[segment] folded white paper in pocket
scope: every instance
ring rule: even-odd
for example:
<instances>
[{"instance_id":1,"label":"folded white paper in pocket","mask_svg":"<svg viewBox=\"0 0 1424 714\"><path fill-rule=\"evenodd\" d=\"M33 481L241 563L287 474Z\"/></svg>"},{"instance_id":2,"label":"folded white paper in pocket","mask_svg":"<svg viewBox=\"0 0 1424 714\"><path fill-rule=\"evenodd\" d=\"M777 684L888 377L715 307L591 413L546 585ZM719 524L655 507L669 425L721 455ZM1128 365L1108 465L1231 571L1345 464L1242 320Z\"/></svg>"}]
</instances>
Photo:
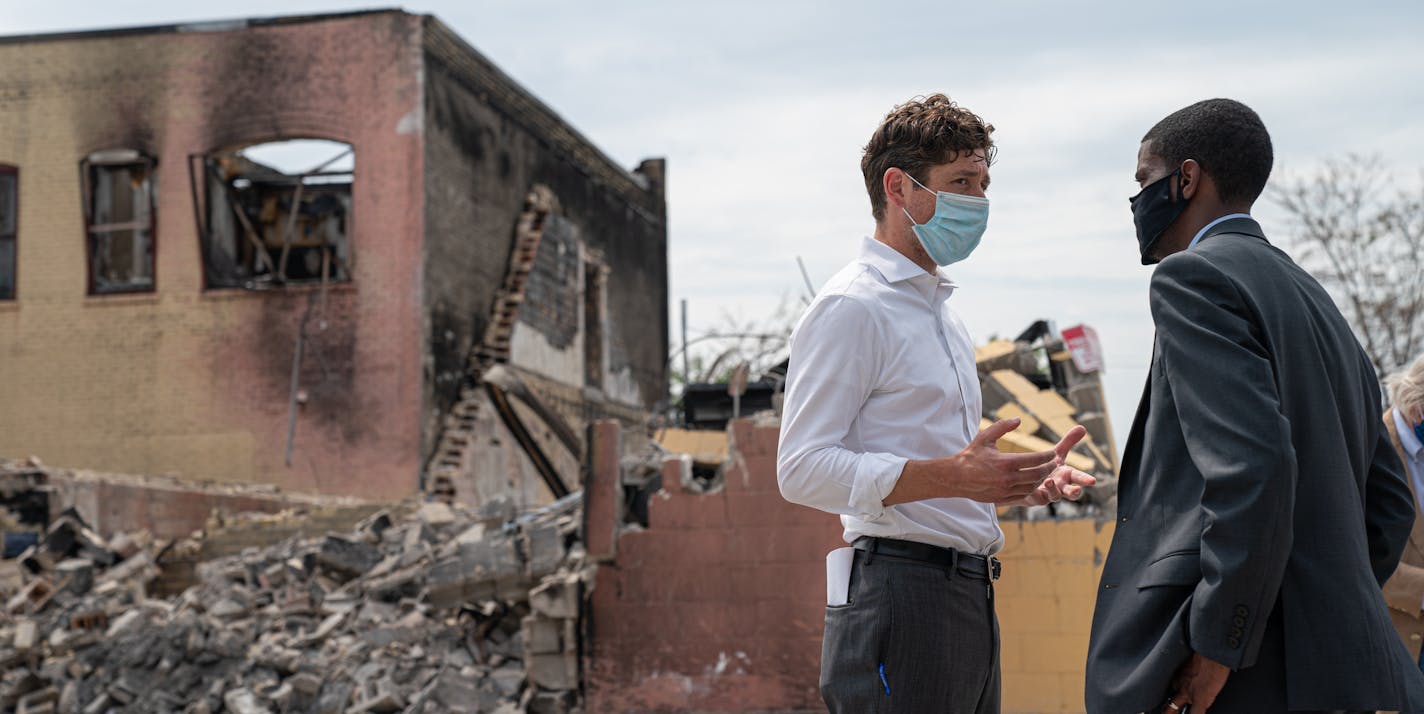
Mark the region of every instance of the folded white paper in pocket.
<instances>
[{"instance_id":1,"label":"folded white paper in pocket","mask_svg":"<svg viewBox=\"0 0 1424 714\"><path fill-rule=\"evenodd\" d=\"M849 597L849 585L854 559L854 549L850 547L843 547L831 551L826 555L827 593L827 606L838 606L847 604Z\"/></svg>"}]
</instances>

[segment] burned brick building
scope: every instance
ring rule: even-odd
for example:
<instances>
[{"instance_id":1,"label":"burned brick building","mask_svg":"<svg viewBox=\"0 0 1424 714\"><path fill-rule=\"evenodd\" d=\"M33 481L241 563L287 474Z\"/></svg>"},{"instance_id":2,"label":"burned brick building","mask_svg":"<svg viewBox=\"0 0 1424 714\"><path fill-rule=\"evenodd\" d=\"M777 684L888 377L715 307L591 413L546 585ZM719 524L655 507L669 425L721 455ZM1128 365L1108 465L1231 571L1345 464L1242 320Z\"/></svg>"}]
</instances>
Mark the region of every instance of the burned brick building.
<instances>
[{"instance_id":1,"label":"burned brick building","mask_svg":"<svg viewBox=\"0 0 1424 714\"><path fill-rule=\"evenodd\" d=\"M579 455L583 424L594 418L639 419L666 397L667 307L666 217L661 159L622 169L434 17L382 11L0 38L0 330L0 454L37 457L57 465L277 485L284 489L383 498L411 495L423 485L464 491L468 501L496 491L539 503L560 494Z\"/></svg>"}]
</instances>

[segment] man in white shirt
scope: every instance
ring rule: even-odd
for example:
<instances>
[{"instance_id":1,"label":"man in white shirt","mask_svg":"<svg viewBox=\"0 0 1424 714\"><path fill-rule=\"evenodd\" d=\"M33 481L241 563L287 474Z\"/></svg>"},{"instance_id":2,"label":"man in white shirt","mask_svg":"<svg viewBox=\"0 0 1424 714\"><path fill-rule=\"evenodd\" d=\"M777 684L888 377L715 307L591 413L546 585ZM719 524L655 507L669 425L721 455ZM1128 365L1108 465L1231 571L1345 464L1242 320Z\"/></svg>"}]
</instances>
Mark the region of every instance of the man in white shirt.
<instances>
[{"instance_id":1,"label":"man in white shirt","mask_svg":"<svg viewBox=\"0 0 1424 714\"><path fill-rule=\"evenodd\" d=\"M1418 514L1424 514L1424 506L1418 499L1424 492L1424 356L1420 356L1410 367L1390 379L1390 394L1392 406L1384 415L1386 428L1398 453L1405 465ZM1424 659L1420 659L1421 643L1424 638L1424 517L1417 515L1398 568L1382 588L1396 628L1407 647L1424 670Z\"/></svg>"},{"instance_id":2,"label":"man in white shirt","mask_svg":"<svg viewBox=\"0 0 1424 714\"><path fill-rule=\"evenodd\" d=\"M999 575L995 554L1003 543L994 504L1037 504L1079 496L1094 478L1063 465L1063 458L1085 431L1077 426L1054 451L1009 455L996 450L997 439L1018 426L1017 420L1002 421L979 433L982 406L972 340L948 302L957 286L938 268L964 259L978 243L987 221L989 169L993 156L992 126L940 94L898 105L873 133L861 162L876 224L874 237L862 241L859 256L829 281L812 302L793 333L778 457L778 480L785 499L842 516L846 541L856 548L846 603L827 605L820 690L831 712L999 712L998 625L994 614L992 581Z\"/></svg>"}]
</instances>

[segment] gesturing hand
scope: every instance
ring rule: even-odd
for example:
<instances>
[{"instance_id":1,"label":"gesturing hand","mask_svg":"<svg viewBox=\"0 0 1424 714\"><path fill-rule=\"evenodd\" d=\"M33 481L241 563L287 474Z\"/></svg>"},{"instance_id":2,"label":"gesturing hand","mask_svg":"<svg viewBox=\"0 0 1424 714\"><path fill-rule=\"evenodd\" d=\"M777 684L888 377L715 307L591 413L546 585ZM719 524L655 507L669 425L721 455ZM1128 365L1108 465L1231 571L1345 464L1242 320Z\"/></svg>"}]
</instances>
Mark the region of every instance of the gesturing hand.
<instances>
[{"instance_id":1,"label":"gesturing hand","mask_svg":"<svg viewBox=\"0 0 1424 714\"><path fill-rule=\"evenodd\" d=\"M1064 465L1068 453L1087 431L1081 426L1073 428L1053 450L1031 453L1003 453L997 447L997 441L1020 425L1020 419L1014 418L996 422L979 433L964 450L950 457L907 462L893 490L882 501L887 506L935 498L956 497L994 504L1017 505L1040 505L1066 497L1076 499L1082 495L1082 488L1096 483L1093 477Z\"/></svg>"},{"instance_id":2,"label":"gesturing hand","mask_svg":"<svg viewBox=\"0 0 1424 714\"><path fill-rule=\"evenodd\" d=\"M949 466L944 477L953 479L955 483L947 485L963 497L982 502L1000 504L1021 502L1041 486L1044 480L1052 475L1060 464L1056 451L1015 454L1001 452L996 445L999 439L1019 426L1021 420L1014 418L999 421L982 430L963 451L948 459Z\"/></svg>"},{"instance_id":3,"label":"gesturing hand","mask_svg":"<svg viewBox=\"0 0 1424 714\"><path fill-rule=\"evenodd\" d=\"M1096 484L1095 477L1066 465L1066 460L1073 447L1086 435L1087 429L1080 425L1074 427L1064 435L1054 449L1055 457L1055 468L1049 477L1023 499L1020 505L1036 506L1059 501L1064 498L1076 500L1082 497L1084 488Z\"/></svg>"}]
</instances>

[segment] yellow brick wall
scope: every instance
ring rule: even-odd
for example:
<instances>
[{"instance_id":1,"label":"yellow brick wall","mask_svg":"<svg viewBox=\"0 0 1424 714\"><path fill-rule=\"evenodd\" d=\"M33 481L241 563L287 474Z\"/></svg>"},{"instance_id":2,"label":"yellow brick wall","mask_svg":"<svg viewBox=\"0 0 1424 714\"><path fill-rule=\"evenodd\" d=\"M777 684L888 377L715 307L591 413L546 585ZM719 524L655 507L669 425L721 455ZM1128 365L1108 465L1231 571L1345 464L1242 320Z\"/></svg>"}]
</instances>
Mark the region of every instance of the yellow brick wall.
<instances>
[{"instance_id":1,"label":"yellow brick wall","mask_svg":"<svg viewBox=\"0 0 1424 714\"><path fill-rule=\"evenodd\" d=\"M1089 520L1002 522L1006 543L999 556L1004 564L1004 575L995 588L1002 640L1003 710L1006 714L1054 714L1084 711L1084 670L1092 615L1102 564L1113 534L1113 522Z\"/></svg>"}]
</instances>

